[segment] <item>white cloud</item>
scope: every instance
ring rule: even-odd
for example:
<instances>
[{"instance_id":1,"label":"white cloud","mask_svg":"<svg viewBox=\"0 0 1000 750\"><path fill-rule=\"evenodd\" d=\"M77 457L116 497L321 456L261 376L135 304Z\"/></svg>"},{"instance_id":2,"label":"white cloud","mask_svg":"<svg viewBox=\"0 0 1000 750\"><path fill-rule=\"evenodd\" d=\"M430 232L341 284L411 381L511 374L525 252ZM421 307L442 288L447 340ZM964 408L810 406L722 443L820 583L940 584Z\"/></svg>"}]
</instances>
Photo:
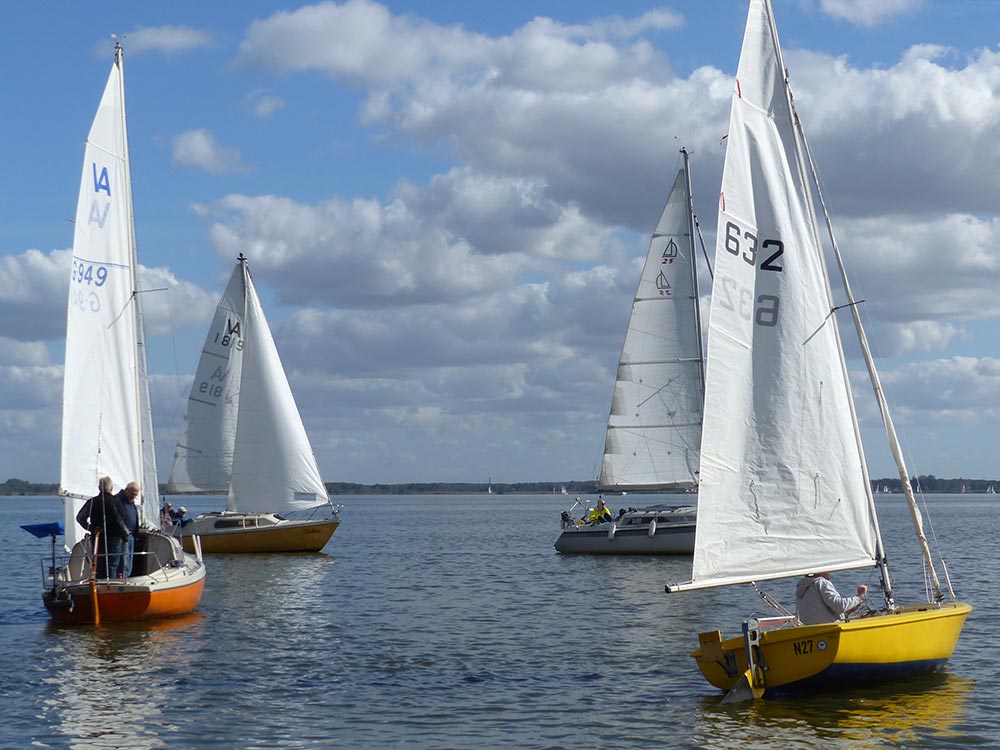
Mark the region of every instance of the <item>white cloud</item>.
<instances>
[{"instance_id":1,"label":"white cloud","mask_svg":"<svg viewBox=\"0 0 1000 750\"><path fill-rule=\"evenodd\" d=\"M247 101L253 113L257 117L268 117L285 107L287 103L283 98L265 90L256 90L247 96Z\"/></svg>"},{"instance_id":2,"label":"white cloud","mask_svg":"<svg viewBox=\"0 0 1000 750\"><path fill-rule=\"evenodd\" d=\"M875 26L887 19L892 17L914 13L924 6L924 0L819 0L821 10L832 17L847 21L859 25L869 27Z\"/></svg>"},{"instance_id":3,"label":"white cloud","mask_svg":"<svg viewBox=\"0 0 1000 750\"><path fill-rule=\"evenodd\" d=\"M440 303L489 295L512 286L521 275L575 260L600 259L611 230L583 218L575 206L559 204L546 197L544 185L534 180L482 176L464 168L436 176L425 189L403 183L387 205L374 200L330 201L307 206L283 197L230 195L207 208L216 220L210 231L219 256L229 259L242 250L249 256L252 268L279 290L280 300L345 307Z\"/></svg>"},{"instance_id":4,"label":"white cloud","mask_svg":"<svg viewBox=\"0 0 1000 750\"><path fill-rule=\"evenodd\" d=\"M881 379L911 421L927 424L948 424L957 421L965 425L1000 422L1000 359L989 357L954 357L927 362L911 363L892 371L881 373Z\"/></svg>"},{"instance_id":5,"label":"white cloud","mask_svg":"<svg viewBox=\"0 0 1000 750\"><path fill-rule=\"evenodd\" d=\"M244 173L249 170L242 162L239 149L222 146L211 132L203 128L180 133L172 139L172 163L181 167L199 169L213 174Z\"/></svg>"},{"instance_id":6,"label":"white cloud","mask_svg":"<svg viewBox=\"0 0 1000 750\"><path fill-rule=\"evenodd\" d=\"M0 257L0 335L21 341L62 339L65 335L66 325L66 305L69 281L71 251L59 250L46 253L33 249L17 255L7 255Z\"/></svg>"},{"instance_id":7,"label":"white cloud","mask_svg":"<svg viewBox=\"0 0 1000 750\"><path fill-rule=\"evenodd\" d=\"M128 54L135 54L149 52L161 52L167 54L172 54L188 52L213 45L213 34L209 31L178 25L164 25L153 27L139 27L125 34L122 43Z\"/></svg>"}]
</instances>

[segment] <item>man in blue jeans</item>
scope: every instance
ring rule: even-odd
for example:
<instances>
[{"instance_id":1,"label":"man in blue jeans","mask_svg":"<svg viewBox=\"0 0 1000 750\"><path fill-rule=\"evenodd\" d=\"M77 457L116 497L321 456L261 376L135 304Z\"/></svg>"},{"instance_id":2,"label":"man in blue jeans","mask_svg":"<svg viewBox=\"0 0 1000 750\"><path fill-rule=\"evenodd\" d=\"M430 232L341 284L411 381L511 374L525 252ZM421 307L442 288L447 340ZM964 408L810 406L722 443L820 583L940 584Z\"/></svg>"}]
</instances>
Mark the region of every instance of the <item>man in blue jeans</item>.
<instances>
[{"instance_id":1,"label":"man in blue jeans","mask_svg":"<svg viewBox=\"0 0 1000 750\"><path fill-rule=\"evenodd\" d=\"M139 485L135 482L129 482L126 487L115 496L118 503L119 509L129 533L122 549L122 553L117 559L116 573L118 578L128 578L132 572L135 541L138 530L138 511L135 502L140 490Z\"/></svg>"}]
</instances>

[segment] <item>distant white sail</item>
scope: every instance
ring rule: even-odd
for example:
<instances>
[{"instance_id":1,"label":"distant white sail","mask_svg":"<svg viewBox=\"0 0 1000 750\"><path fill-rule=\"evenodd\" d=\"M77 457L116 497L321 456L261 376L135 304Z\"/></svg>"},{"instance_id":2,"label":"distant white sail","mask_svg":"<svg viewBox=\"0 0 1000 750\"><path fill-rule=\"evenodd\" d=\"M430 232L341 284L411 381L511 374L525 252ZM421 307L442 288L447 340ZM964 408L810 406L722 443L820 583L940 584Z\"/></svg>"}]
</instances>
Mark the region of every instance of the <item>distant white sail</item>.
<instances>
[{"instance_id":1,"label":"distant white sail","mask_svg":"<svg viewBox=\"0 0 1000 750\"><path fill-rule=\"evenodd\" d=\"M244 342L243 333L246 299L244 266L238 263L221 298L204 344L189 396L183 429L177 444L169 486L175 492L208 491L227 492L231 477L239 401Z\"/></svg>"},{"instance_id":2,"label":"distant white sail","mask_svg":"<svg viewBox=\"0 0 1000 750\"><path fill-rule=\"evenodd\" d=\"M68 309L64 378L60 491L67 495L65 506L65 545L70 549L84 534L74 519L84 499L97 494L98 478L108 474L118 488L131 481L137 481L156 498L155 464L143 465L143 436L152 437L152 426L143 425L144 352L140 364L138 349L141 320L136 282L121 57L117 55L87 140L75 225ZM144 508L145 523L158 526L158 511L151 514Z\"/></svg>"},{"instance_id":3,"label":"distant white sail","mask_svg":"<svg viewBox=\"0 0 1000 750\"><path fill-rule=\"evenodd\" d=\"M619 490L688 487L697 484L703 401L702 360L690 196L686 170L680 169L652 238L636 294L618 367L608 423L599 487Z\"/></svg>"},{"instance_id":4,"label":"distant white sail","mask_svg":"<svg viewBox=\"0 0 1000 750\"><path fill-rule=\"evenodd\" d=\"M819 239L776 42L766 5L752 2L735 85L718 221L714 284L709 329L698 524L692 574L695 585L716 585L875 565L877 535L866 468Z\"/></svg>"}]
</instances>

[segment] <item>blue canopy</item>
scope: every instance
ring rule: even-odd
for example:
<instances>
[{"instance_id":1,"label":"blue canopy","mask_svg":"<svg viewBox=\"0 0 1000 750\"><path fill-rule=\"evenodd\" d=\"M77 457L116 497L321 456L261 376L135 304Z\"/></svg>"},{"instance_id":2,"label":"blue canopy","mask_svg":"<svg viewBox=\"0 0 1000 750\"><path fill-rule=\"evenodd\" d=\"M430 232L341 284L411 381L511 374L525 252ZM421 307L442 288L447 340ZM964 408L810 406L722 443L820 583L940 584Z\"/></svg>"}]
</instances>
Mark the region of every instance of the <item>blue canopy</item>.
<instances>
[{"instance_id":1,"label":"blue canopy","mask_svg":"<svg viewBox=\"0 0 1000 750\"><path fill-rule=\"evenodd\" d=\"M45 523L23 525L20 527L38 538L44 538L48 536L55 537L64 534L64 527L62 522L57 521Z\"/></svg>"}]
</instances>

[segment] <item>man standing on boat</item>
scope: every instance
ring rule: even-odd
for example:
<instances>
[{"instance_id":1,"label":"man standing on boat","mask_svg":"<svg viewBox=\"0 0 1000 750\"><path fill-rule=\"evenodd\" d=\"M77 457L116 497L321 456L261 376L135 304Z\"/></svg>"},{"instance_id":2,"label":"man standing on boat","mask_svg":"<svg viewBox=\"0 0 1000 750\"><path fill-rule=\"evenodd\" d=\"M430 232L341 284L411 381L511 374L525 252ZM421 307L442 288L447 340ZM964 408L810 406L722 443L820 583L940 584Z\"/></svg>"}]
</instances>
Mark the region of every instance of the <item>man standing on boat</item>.
<instances>
[{"instance_id":1,"label":"man standing on boat","mask_svg":"<svg viewBox=\"0 0 1000 750\"><path fill-rule=\"evenodd\" d=\"M128 537L125 543L124 553L118 559L116 574L118 578L128 578L132 571L135 542L139 524L138 519L138 509L134 503L140 491L139 485L135 482L130 482L115 496L123 519L128 530Z\"/></svg>"},{"instance_id":2,"label":"man standing on boat","mask_svg":"<svg viewBox=\"0 0 1000 750\"><path fill-rule=\"evenodd\" d=\"M98 546L94 551L97 556L97 569L96 573L98 578L109 578L109 570L116 570L118 557L124 552L125 545L124 541L129 535L120 511L118 502L113 494L113 483L108 475L99 480L99 494L89 499L76 516L76 521L94 536L100 535Z\"/></svg>"},{"instance_id":3,"label":"man standing on boat","mask_svg":"<svg viewBox=\"0 0 1000 750\"><path fill-rule=\"evenodd\" d=\"M829 579L829 573L824 572L806 576L799 580L796 587L796 615L802 624L807 625L826 623L844 619L846 615L858 608L864 601L869 587L862 585L857 586L857 596L842 597Z\"/></svg>"}]
</instances>

